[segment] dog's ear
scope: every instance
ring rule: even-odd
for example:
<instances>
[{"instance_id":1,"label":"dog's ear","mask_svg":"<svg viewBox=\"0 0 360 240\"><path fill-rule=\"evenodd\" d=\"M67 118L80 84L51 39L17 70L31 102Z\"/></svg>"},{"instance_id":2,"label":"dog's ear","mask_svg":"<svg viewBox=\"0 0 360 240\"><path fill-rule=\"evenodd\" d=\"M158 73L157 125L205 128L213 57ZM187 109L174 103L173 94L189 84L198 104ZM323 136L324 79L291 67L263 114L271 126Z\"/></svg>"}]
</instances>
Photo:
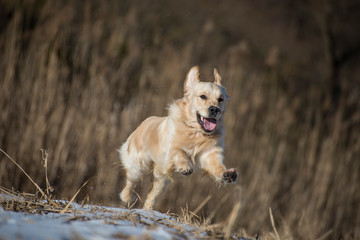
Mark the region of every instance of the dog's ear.
<instances>
[{"instance_id":1,"label":"dog's ear","mask_svg":"<svg viewBox=\"0 0 360 240\"><path fill-rule=\"evenodd\" d=\"M191 68L187 75L184 85L184 92L185 94L189 92L191 90L195 83L196 83L200 82L199 75L199 67L197 66L195 66Z\"/></svg>"},{"instance_id":2,"label":"dog's ear","mask_svg":"<svg viewBox=\"0 0 360 240\"><path fill-rule=\"evenodd\" d=\"M214 68L214 76L215 78L214 83L218 85L222 86L221 81L221 77L218 72L216 68Z\"/></svg>"}]
</instances>

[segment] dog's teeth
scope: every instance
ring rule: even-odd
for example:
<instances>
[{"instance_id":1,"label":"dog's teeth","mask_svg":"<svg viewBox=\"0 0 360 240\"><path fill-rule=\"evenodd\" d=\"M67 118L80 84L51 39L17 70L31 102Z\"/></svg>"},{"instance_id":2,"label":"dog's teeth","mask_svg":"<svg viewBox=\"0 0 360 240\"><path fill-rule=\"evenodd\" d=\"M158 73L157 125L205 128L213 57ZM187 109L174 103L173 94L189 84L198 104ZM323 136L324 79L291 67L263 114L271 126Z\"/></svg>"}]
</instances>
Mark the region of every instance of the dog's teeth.
<instances>
[{"instance_id":1,"label":"dog's teeth","mask_svg":"<svg viewBox=\"0 0 360 240\"><path fill-rule=\"evenodd\" d=\"M204 119L201 115L201 121L204 121Z\"/></svg>"}]
</instances>

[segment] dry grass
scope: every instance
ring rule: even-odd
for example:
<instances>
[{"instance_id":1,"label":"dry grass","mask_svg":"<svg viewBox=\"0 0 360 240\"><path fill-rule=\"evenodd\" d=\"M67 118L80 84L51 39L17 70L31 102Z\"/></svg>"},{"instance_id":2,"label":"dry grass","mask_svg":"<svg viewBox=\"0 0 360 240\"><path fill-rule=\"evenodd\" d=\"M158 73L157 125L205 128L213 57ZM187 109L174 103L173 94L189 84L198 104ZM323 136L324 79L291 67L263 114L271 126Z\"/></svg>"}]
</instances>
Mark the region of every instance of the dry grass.
<instances>
[{"instance_id":1,"label":"dry grass","mask_svg":"<svg viewBox=\"0 0 360 240\"><path fill-rule=\"evenodd\" d=\"M56 189L50 194L69 200L87 179L94 177L79 194L77 198L106 204L119 205L118 194L123 185L123 177L116 150L137 125L149 115L165 115L168 102L182 96L182 85L186 73L192 65L200 64L203 79L210 79L212 66L217 66L231 97L226 117L226 165L238 168L240 175L239 184L219 189L209 178L196 174L186 178L179 176L167 188L157 206L163 212L169 211L180 214L185 205L208 223L231 223L233 230L252 234L274 232L268 208L272 208L274 222L280 239L360 238L360 138L359 73L355 58L344 63L337 76L342 89L338 94L327 85L329 66L324 59L321 36L305 13L302 24L289 28L288 14L275 18L268 10L254 9L252 5L232 0L219 6L217 1L209 1L200 6L190 2L179 3L126 1L114 2L86 1L80 3L70 0L65 4L60 1L25 1L18 4L12 1L1 1L0 6L1 19L0 34L0 147L20 164L42 189L51 184ZM0 181L2 186L34 193L35 187L7 157L0 156ZM40 149L47 149L47 172L40 167L42 157ZM136 190L142 197L151 186L144 184ZM212 197L198 210L196 209L208 196ZM343 28L337 28L343 35L347 34ZM340 42L338 46L347 46L346 42ZM357 35L348 34L349 40ZM143 202L139 201L134 207L140 206Z\"/></svg>"},{"instance_id":2,"label":"dry grass","mask_svg":"<svg viewBox=\"0 0 360 240\"><path fill-rule=\"evenodd\" d=\"M10 211L24 212L34 214L45 214L50 212L61 213L65 208L65 204L61 202L56 202L56 206L48 201L44 201L38 194L22 193L16 192L16 191L0 187L0 191L2 194L0 198L0 204L3 209ZM66 209L63 213L71 213L70 209ZM8 194L5 198L3 194ZM54 202L54 200L51 201Z\"/></svg>"}]
</instances>

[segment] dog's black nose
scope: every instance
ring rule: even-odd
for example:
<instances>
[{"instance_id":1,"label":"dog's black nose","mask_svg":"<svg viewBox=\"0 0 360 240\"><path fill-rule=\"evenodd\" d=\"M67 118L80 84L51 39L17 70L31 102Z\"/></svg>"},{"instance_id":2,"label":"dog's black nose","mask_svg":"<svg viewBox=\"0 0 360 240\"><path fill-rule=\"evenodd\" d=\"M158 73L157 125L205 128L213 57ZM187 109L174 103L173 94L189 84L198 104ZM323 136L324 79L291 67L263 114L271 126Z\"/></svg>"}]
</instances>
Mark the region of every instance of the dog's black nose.
<instances>
[{"instance_id":1,"label":"dog's black nose","mask_svg":"<svg viewBox=\"0 0 360 240\"><path fill-rule=\"evenodd\" d=\"M217 117L220 112L220 109L219 108L214 106L210 106L209 109L210 118L211 117Z\"/></svg>"}]
</instances>

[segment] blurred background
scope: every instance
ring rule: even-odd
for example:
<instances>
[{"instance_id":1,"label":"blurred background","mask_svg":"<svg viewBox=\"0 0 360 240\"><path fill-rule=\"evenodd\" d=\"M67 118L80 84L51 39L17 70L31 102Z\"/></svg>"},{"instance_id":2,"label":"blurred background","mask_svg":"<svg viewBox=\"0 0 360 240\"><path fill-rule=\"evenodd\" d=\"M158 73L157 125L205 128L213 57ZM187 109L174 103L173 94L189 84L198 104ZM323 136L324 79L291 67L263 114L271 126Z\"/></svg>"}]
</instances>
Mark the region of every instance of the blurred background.
<instances>
[{"instance_id":1,"label":"blurred background","mask_svg":"<svg viewBox=\"0 0 360 240\"><path fill-rule=\"evenodd\" d=\"M271 207L280 237L300 239L360 239L360 30L360 2L355 0L291 1L240 0L158 1L136 0L107 1L45 0L0 0L0 148L16 160L37 183L46 188L41 149L48 151L48 177L55 197L69 200L85 181L92 178L78 196L77 201L120 206L118 195L124 184L124 174L116 151L140 122L150 115L165 115L167 106L171 101L182 97L182 86L187 72L193 65L200 65L201 80L213 82L212 69L217 66L231 99L226 112L226 138L225 165L239 169L239 180L236 184L218 188L209 177L199 173L187 177L177 176L159 199L156 209L165 212L179 213L186 207L193 212L202 202L207 204L196 214L215 223L225 223L236 203L241 203L234 229L252 235L272 231L269 211ZM35 186L1 153L0 160L0 186L35 193ZM151 175L136 190L144 200L151 187ZM138 201L135 207L141 207L144 202Z\"/></svg>"}]
</instances>

